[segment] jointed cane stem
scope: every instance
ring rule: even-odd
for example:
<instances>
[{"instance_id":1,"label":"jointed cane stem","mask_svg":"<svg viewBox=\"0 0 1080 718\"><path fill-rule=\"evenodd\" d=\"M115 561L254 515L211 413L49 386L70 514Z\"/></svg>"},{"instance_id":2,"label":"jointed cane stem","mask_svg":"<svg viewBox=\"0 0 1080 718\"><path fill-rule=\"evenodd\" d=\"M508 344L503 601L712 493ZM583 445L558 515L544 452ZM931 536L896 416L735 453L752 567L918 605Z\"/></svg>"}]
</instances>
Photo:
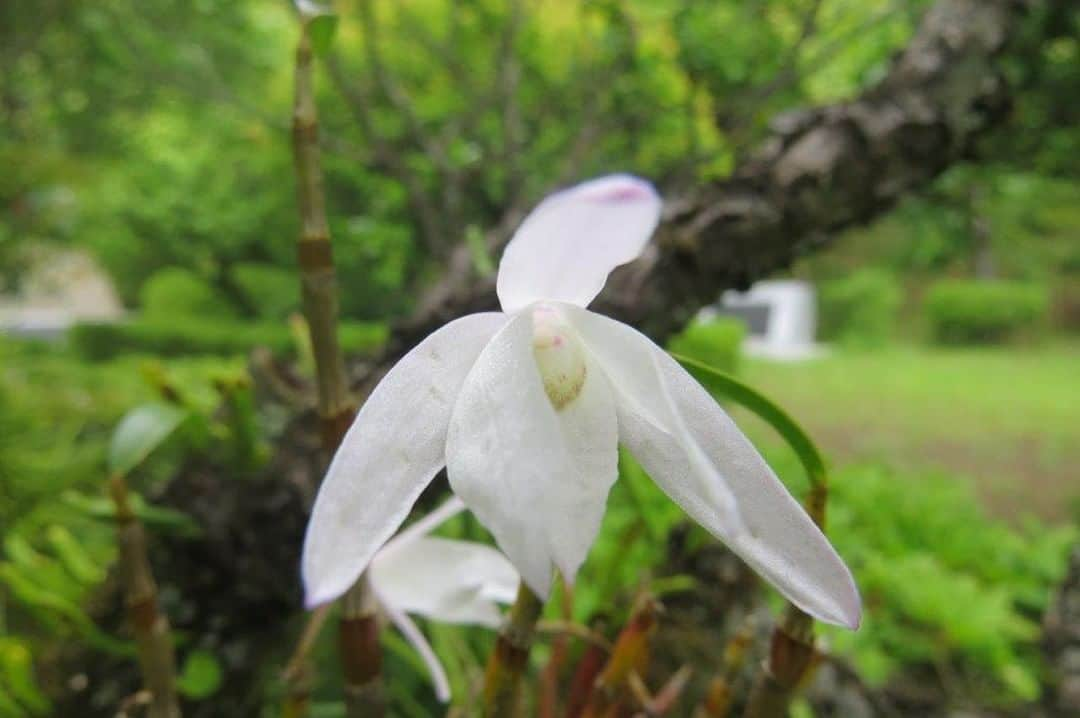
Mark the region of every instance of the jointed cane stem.
<instances>
[{"instance_id":1,"label":"jointed cane stem","mask_svg":"<svg viewBox=\"0 0 1080 718\"><path fill-rule=\"evenodd\" d=\"M521 679L528 662L529 654L536 631L536 627L543 608L542 602L523 582L519 587L517 597L501 629L486 669L483 696L483 717L488 718L511 718L517 715Z\"/></svg>"},{"instance_id":2,"label":"jointed cane stem","mask_svg":"<svg viewBox=\"0 0 1080 718\"><path fill-rule=\"evenodd\" d=\"M168 617L159 610L157 586L153 576L148 557L146 535L141 523L134 513L130 504L126 479L120 474L116 474L109 479L109 492L115 506L121 574L128 617L135 635L138 661L144 684L151 697L148 712L149 718L180 718L181 713L176 688L175 656Z\"/></svg>"},{"instance_id":3,"label":"jointed cane stem","mask_svg":"<svg viewBox=\"0 0 1080 718\"><path fill-rule=\"evenodd\" d=\"M296 50L295 83L292 134L298 205L302 224L297 251L301 280L303 308L310 335L315 364L321 436L324 448L329 452L336 450L355 413L355 407L349 392L343 357L338 338L338 306L337 283L326 213L318 135L318 118L313 85L313 52L310 28L314 18L301 14L301 36ZM339 645L345 683L344 687L347 715L351 717L378 718L386 711L381 682L381 654L376 620L366 581L361 577L343 598L343 616L339 626ZM305 670L295 669L290 675L286 708L299 718L306 710Z\"/></svg>"}]
</instances>

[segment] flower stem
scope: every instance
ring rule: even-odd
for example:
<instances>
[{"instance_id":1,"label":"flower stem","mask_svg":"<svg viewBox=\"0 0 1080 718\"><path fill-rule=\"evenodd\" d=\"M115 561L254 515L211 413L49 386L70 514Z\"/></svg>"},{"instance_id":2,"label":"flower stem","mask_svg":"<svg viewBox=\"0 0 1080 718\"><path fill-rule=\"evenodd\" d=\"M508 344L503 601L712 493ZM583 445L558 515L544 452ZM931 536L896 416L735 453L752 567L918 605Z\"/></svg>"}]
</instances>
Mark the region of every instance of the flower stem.
<instances>
[{"instance_id":1,"label":"flower stem","mask_svg":"<svg viewBox=\"0 0 1080 718\"><path fill-rule=\"evenodd\" d=\"M109 481L109 492L115 506L122 581L128 617L134 631L139 665L145 687L151 696L148 712L149 718L180 718L181 714L176 689L176 672L174 651L168 619L159 609L157 588L149 562L145 530L130 506L126 481L121 474L114 474Z\"/></svg>"},{"instance_id":2,"label":"flower stem","mask_svg":"<svg viewBox=\"0 0 1080 718\"><path fill-rule=\"evenodd\" d=\"M536 631L536 626L543 608L542 602L523 582L519 587L516 599L501 629L486 669L483 696L483 717L488 718L505 718L518 715L519 688Z\"/></svg>"},{"instance_id":3,"label":"flower stem","mask_svg":"<svg viewBox=\"0 0 1080 718\"><path fill-rule=\"evenodd\" d=\"M341 599L342 615L339 625L339 649L345 682L344 688L347 718L370 718L383 715L386 709L386 700L381 679L381 668L382 656L379 643L376 607L366 576L362 576Z\"/></svg>"},{"instance_id":4,"label":"flower stem","mask_svg":"<svg viewBox=\"0 0 1080 718\"><path fill-rule=\"evenodd\" d=\"M763 663L754 681L744 713L744 718L783 718L788 715L788 708L793 697L809 672L816 655L813 627L813 619L790 603L782 620L775 628L771 638L768 658Z\"/></svg>"},{"instance_id":5,"label":"flower stem","mask_svg":"<svg viewBox=\"0 0 1080 718\"><path fill-rule=\"evenodd\" d=\"M286 687L286 692L282 714L284 718L301 718L308 714L311 688L311 666L308 657L329 615L331 604L325 604L311 612L293 654L282 673L282 679Z\"/></svg>"},{"instance_id":6,"label":"flower stem","mask_svg":"<svg viewBox=\"0 0 1080 718\"><path fill-rule=\"evenodd\" d=\"M302 14L300 36L296 52L292 135L294 162L301 227L297 250L300 271L303 308L310 335L315 364L322 445L329 452L336 450L354 417L355 407L350 395L343 357L337 333L339 312L336 275L326 211L318 136L318 119L313 80L313 50L310 29L312 18ZM342 599L343 613L339 626L339 645L344 677L347 715L377 718L386 712L381 682L381 655L376 618L366 582L362 576ZM299 717L306 713L304 678L309 671L297 669L291 673L286 708Z\"/></svg>"}]
</instances>

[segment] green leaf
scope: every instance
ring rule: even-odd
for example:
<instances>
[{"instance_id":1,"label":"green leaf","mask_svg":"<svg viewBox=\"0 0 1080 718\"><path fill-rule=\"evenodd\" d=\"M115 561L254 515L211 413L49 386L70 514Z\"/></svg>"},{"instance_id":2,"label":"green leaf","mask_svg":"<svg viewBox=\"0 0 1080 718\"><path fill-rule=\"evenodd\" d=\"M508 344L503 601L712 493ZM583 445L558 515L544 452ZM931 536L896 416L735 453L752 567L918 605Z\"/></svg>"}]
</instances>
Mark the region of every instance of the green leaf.
<instances>
[{"instance_id":1,"label":"green leaf","mask_svg":"<svg viewBox=\"0 0 1080 718\"><path fill-rule=\"evenodd\" d=\"M33 578L20 571L18 567L9 562L0 562L0 584L6 585L15 599L29 608L34 609L39 617L49 616L53 618L60 617L69 622L89 643L111 654L129 656L134 655L134 648L133 644L115 639L99 629L78 604L59 595L48 589L37 584Z\"/></svg>"},{"instance_id":2,"label":"green leaf","mask_svg":"<svg viewBox=\"0 0 1080 718\"><path fill-rule=\"evenodd\" d=\"M698 581L694 576L685 574L678 574L654 579L650 582L649 587L651 594L660 599L673 594L682 593L694 590L698 587Z\"/></svg>"},{"instance_id":3,"label":"green leaf","mask_svg":"<svg viewBox=\"0 0 1080 718\"><path fill-rule=\"evenodd\" d=\"M18 534L11 534L5 537L3 545L4 551L13 566L24 574L33 577L34 582L56 595L72 599L79 595L82 586L72 578L58 561L35 550L25 538Z\"/></svg>"},{"instance_id":4,"label":"green leaf","mask_svg":"<svg viewBox=\"0 0 1080 718\"><path fill-rule=\"evenodd\" d=\"M465 231L465 238L470 254L474 269L483 277L495 276L496 266L486 245L484 234L477 225L469 225Z\"/></svg>"},{"instance_id":5,"label":"green leaf","mask_svg":"<svg viewBox=\"0 0 1080 718\"><path fill-rule=\"evenodd\" d=\"M11 638L0 638L0 695L7 691L22 706L29 715L43 715L49 711L49 702L38 688L34 676L31 654L27 646L18 640Z\"/></svg>"},{"instance_id":6,"label":"green leaf","mask_svg":"<svg viewBox=\"0 0 1080 718\"><path fill-rule=\"evenodd\" d=\"M214 694L221 686L223 677L220 663L212 653L202 650L194 650L187 656L180 674L177 679L178 690L186 697L195 700L204 699Z\"/></svg>"},{"instance_id":7,"label":"green leaf","mask_svg":"<svg viewBox=\"0 0 1080 718\"><path fill-rule=\"evenodd\" d=\"M105 579L106 572L104 568L95 563L88 553L71 532L64 527L53 523L46 531L47 540L65 568L76 580L87 585L96 585Z\"/></svg>"},{"instance_id":8,"label":"green leaf","mask_svg":"<svg viewBox=\"0 0 1080 718\"><path fill-rule=\"evenodd\" d=\"M773 427L795 452L813 484L823 483L826 479L825 462L818 448L798 423L778 405L751 387L725 373L690 358L672 353L673 357L712 394L736 402L754 413Z\"/></svg>"},{"instance_id":9,"label":"green leaf","mask_svg":"<svg viewBox=\"0 0 1080 718\"><path fill-rule=\"evenodd\" d=\"M113 435L108 454L108 468L111 474L126 475L140 463L172 434L188 416L187 412L170 404L154 403L138 407L129 412L121 421Z\"/></svg>"},{"instance_id":10,"label":"green leaf","mask_svg":"<svg viewBox=\"0 0 1080 718\"><path fill-rule=\"evenodd\" d=\"M133 511L136 517L149 529L157 531L169 531L181 536L192 537L200 535L202 530L199 524L187 514L181 511L149 505L140 495L132 492L130 498ZM94 498L85 496L74 491L67 491L60 496L62 502L92 518L110 522L115 520L116 513L115 504L107 498Z\"/></svg>"},{"instance_id":11,"label":"green leaf","mask_svg":"<svg viewBox=\"0 0 1080 718\"><path fill-rule=\"evenodd\" d=\"M338 18L336 14L327 13L313 17L308 23L308 31L313 52L317 57L325 56L330 49L338 26Z\"/></svg>"},{"instance_id":12,"label":"green leaf","mask_svg":"<svg viewBox=\"0 0 1080 718\"><path fill-rule=\"evenodd\" d=\"M14 699L8 696L5 690L0 687L0 718L24 718L24 709L17 704Z\"/></svg>"}]
</instances>

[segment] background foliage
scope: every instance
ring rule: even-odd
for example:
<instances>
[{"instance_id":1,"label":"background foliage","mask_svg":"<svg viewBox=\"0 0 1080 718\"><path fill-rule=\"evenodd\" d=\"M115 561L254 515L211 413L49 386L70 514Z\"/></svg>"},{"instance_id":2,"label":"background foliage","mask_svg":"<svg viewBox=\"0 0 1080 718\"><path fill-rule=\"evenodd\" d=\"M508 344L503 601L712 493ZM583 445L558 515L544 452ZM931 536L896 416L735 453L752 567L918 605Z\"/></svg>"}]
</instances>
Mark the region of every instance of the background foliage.
<instances>
[{"instance_id":1,"label":"background foliage","mask_svg":"<svg viewBox=\"0 0 1080 718\"><path fill-rule=\"evenodd\" d=\"M64 646L77 641L106 656L129 656L132 644L91 621L95 593L116 555L101 488L108 436L127 410L160 397L163 381L176 388L195 417L136 475L138 492L151 496L193 455L249 477L288 420L254 401L245 355L265 345L305 369L308 352L288 318L300 304L293 255L297 226L288 133L295 20L288 2L194 0L44 0L0 5L0 284L14 294L53 248L85 251L103 266L134 318L119 325L79 325L61 346L0 340L0 715L49 714L49 669ZM1074 374L1080 325L1080 105L1080 28L1073 10L1050 19L1060 35L1008 73L1020 90L1006 129L983 138L978 161L956 167L872 225L847 233L828 251L804 258L791 271L819 287L822 336L834 344L834 355L807 365L781 367L739 357L740 326L695 322L670 342L673 349L746 376L793 410L834 458L833 536L861 582L870 616L859 634L829 633L830 646L877 686L934 678L971 703L1015 704L1032 698L1041 680L1036 627L1075 534L1067 508L1079 443ZM781 110L849 97L876 81L929 3L888 0L626 0L525 2L421 0L397 2L339 2L339 32L317 71L331 225L341 288L343 345L362 361L385 341L387 321L404 315L447 265L459 240L467 239L477 267L494 269L487 239L551 188L606 171L632 170L676 191L728 173ZM574 612L581 621L635 592L644 572L664 586L668 534L684 518L630 460L624 460L603 531L582 575ZM428 626L459 695L475 682L490 635ZM435 709L415 655L388 631L392 696L405 716ZM183 669L191 699L213 702L222 657L195 651ZM184 514L143 503L144 518L155 532L198 531ZM770 433L751 433L796 491L799 471ZM332 645L319 645L324 678L315 693L333 711ZM463 520L447 532L482 539L481 529ZM1005 510L999 496L1021 497L1030 511ZM929 340L980 347L927 349ZM281 687L265 679L269 703Z\"/></svg>"}]
</instances>

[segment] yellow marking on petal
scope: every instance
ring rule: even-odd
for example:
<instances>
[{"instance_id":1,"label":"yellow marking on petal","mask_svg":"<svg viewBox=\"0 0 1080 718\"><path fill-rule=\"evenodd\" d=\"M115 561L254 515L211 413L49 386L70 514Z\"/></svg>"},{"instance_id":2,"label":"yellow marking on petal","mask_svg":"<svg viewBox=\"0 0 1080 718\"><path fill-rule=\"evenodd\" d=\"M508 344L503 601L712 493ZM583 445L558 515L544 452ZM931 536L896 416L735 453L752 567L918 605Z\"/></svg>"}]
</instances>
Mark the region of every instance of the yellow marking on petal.
<instances>
[{"instance_id":1,"label":"yellow marking on petal","mask_svg":"<svg viewBox=\"0 0 1080 718\"><path fill-rule=\"evenodd\" d=\"M533 353L547 396L556 410L560 410L573 401L581 392L586 379L587 367L583 346L573 330L563 318L551 307L541 306L533 311Z\"/></svg>"}]
</instances>

